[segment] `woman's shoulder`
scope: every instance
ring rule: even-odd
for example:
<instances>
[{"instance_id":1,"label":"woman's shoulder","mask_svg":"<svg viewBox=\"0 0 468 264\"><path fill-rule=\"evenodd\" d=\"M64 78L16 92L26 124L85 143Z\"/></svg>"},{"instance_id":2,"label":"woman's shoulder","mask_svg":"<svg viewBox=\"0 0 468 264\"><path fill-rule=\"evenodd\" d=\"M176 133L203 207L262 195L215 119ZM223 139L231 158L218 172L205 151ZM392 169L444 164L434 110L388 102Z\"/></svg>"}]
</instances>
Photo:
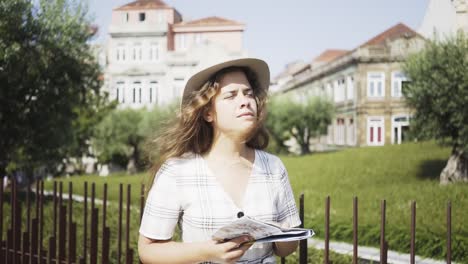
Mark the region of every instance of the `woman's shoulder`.
<instances>
[{"instance_id":1,"label":"woman's shoulder","mask_svg":"<svg viewBox=\"0 0 468 264\"><path fill-rule=\"evenodd\" d=\"M155 177L159 177L162 175L173 178L178 178L186 174L185 172L195 170L193 169L196 165L197 155L192 153L186 153L177 157L173 157L166 159L160 167L157 172L157 176Z\"/></svg>"},{"instance_id":2,"label":"woman's shoulder","mask_svg":"<svg viewBox=\"0 0 468 264\"><path fill-rule=\"evenodd\" d=\"M277 156L263 150L256 149L258 160L259 158L259 164L266 169L271 172L276 173L281 173L285 170L284 165L280 158Z\"/></svg>"},{"instance_id":3,"label":"woman's shoulder","mask_svg":"<svg viewBox=\"0 0 468 264\"><path fill-rule=\"evenodd\" d=\"M173 167L188 166L193 164L193 162L195 162L197 158L197 154L190 152L186 152L188 153L185 153L180 156L176 157L172 157L168 159L164 162L164 165L169 167Z\"/></svg>"}]
</instances>

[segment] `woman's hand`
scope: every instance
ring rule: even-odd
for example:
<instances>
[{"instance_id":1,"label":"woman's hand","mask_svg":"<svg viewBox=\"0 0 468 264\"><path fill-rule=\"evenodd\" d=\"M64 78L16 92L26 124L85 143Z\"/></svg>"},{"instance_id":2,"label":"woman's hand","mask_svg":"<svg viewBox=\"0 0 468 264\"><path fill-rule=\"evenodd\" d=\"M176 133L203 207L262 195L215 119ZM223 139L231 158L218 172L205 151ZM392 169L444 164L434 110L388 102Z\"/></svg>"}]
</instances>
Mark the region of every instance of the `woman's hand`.
<instances>
[{"instance_id":1,"label":"woman's hand","mask_svg":"<svg viewBox=\"0 0 468 264\"><path fill-rule=\"evenodd\" d=\"M252 245L252 239L248 236L242 236L230 240L226 242L206 241L206 255L209 261L219 262L224 263L233 263L237 262Z\"/></svg>"},{"instance_id":2,"label":"woman's hand","mask_svg":"<svg viewBox=\"0 0 468 264\"><path fill-rule=\"evenodd\" d=\"M290 254L296 250L298 245L298 241L290 241L288 242L274 242L274 251L277 256L284 257ZM282 223L284 224L279 223L275 223L279 226L286 229L292 227L286 222Z\"/></svg>"}]
</instances>

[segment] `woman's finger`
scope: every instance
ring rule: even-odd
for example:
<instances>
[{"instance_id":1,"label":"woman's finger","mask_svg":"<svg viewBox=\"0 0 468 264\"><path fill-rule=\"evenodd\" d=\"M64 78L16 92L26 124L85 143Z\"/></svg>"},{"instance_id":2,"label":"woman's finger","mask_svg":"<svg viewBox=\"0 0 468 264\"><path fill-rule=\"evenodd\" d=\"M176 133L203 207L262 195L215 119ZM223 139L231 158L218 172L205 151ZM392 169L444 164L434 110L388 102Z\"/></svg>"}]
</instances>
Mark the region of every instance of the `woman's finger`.
<instances>
[{"instance_id":1,"label":"woman's finger","mask_svg":"<svg viewBox=\"0 0 468 264\"><path fill-rule=\"evenodd\" d=\"M228 251L230 251L234 249L239 248L242 244L250 241L251 239L247 236L243 236L235 238L223 243L223 244L227 250Z\"/></svg>"}]
</instances>

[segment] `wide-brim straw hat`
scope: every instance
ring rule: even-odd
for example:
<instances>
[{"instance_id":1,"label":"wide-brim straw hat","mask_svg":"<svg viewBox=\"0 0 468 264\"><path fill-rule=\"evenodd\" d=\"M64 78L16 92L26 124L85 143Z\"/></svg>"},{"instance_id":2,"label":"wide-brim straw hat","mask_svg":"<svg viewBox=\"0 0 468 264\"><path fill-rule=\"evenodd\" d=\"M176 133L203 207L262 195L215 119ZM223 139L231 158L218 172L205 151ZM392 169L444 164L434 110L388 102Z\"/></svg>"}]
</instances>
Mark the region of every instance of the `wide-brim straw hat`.
<instances>
[{"instance_id":1,"label":"wide-brim straw hat","mask_svg":"<svg viewBox=\"0 0 468 264\"><path fill-rule=\"evenodd\" d=\"M269 87L270 81L270 73L268 65L265 61L255 58L242 58L240 59L230 60L210 66L198 72L191 77L187 82L184 89L181 102L181 108L189 102L190 94L198 90L215 74L219 71L225 68L232 67L245 67L250 69L256 76L259 83L259 88L267 92Z\"/></svg>"}]
</instances>

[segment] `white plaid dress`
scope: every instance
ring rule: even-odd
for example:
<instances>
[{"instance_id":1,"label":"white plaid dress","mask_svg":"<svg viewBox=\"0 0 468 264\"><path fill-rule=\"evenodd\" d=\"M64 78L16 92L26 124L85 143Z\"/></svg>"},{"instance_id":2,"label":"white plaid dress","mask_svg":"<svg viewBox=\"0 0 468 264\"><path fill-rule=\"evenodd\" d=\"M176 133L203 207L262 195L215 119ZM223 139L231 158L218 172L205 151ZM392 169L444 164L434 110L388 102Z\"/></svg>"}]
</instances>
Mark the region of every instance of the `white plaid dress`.
<instances>
[{"instance_id":1,"label":"white plaid dress","mask_svg":"<svg viewBox=\"0 0 468 264\"><path fill-rule=\"evenodd\" d=\"M292 228L301 224L286 169L278 157L260 150L255 150L255 158L244 196L243 208L239 208L221 186L215 177L210 171L204 159L198 154L187 154L182 157L169 159L162 165L157 174L148 195L139 232L145 237L158 240L167 240L172 238L175 227L179 222L182 230L182 241L187 242L197 242L210 240L212 235L216 230L238 218L239 213L261 220L288 223ZM273 243L255 243L237 263L276 263L273 254Z\"/></svg>"}]
</instances>

